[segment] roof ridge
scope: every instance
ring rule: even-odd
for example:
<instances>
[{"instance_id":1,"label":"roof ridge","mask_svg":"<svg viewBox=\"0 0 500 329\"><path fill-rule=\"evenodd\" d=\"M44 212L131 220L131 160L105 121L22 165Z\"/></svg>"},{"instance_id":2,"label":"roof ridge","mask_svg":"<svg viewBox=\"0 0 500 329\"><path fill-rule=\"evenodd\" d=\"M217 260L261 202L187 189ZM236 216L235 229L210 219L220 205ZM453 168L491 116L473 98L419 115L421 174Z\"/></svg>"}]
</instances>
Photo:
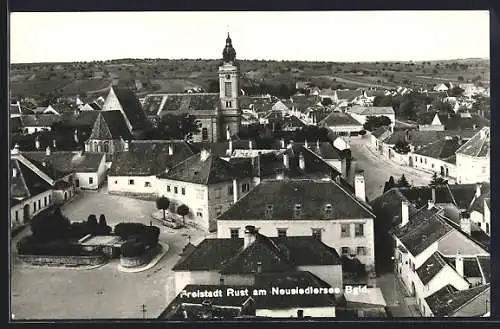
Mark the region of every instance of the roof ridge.
<instances>
[{"instance_id":1,"label":"roof ridge","mask_svg":"<svg viewBox=\"0 0 500 329\"><path fill-rule=\"evenodd\" d=\"M19 170L21 178L21 180L25 189L27 192L28 198L32 197L31 196L31 192L28 187L23 174L21 168L21 166L19 164L19 160L15 159L17 168Z\"/></svg>"},{"instance_id":2,"label":"roof ridge","mask_svg":"<svg viewBox=\"0 0 500 329\"><path fill-rule=\"evenodd\" d=\"M53 186L55 181L54 179L53 179L38 168L29 160L21 154L20 153L17 157L18 161L19 161L41 178L46 181L49 185Z\"/></svg>"},{"instance_id":3,"label":"roof ridge","mask_svg":"<svg viewBox=\"0 0 500 329\"><path fill-rule=\"evenodd\" d=\"M488 289L491 287L489 282L487 284L474 287L464 290L459 290L455 292L454 293L454 294L458 294L462 292L467 290L471 290L475 289L479 290L479 288L484 288L484 289L480 291L475 295L471 298L467 299L464 303L453 310L453 313L455 313L472 302L476 299L483 293Z\"/></svg>"},{"instance_id":4,"label":"roof ridge","mask_svg":"<svg viewBox=\"0 0 500 329\"><path fill-rule=\"evenodd\" d=\"M458 208L458 206L450 187L448 183L445 183L445 185L447 188L448 192L449 192L452 199L454 205Z\"/></svg>"}]
</instances>

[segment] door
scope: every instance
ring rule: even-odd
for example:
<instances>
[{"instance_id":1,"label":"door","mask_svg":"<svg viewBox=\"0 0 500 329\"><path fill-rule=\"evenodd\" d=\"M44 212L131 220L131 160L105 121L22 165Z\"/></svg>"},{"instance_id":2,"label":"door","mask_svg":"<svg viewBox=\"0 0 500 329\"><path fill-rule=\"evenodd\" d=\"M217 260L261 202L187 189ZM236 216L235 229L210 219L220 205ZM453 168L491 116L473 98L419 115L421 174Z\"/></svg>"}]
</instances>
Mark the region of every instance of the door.
<instances>
[{"instance_id":1,"label":"door","mask_svg":"<svg viewBox=\"0 0 500 329\"><path fill-rule=\"evenodd\" d=\"M78 189L80 187L79 180L80 179L75 179L75 185Z\"/></svg>"},{"instance_id":2,"label":"door","mask_svg":"<svg viewBox=\"0 0 500 329\"><path fill-rule=\"evenodd\" d=\"M444 176L445 173L444 168L442 165L440 168L440 172L441 176Z\"/></svg>"}]
</instances>

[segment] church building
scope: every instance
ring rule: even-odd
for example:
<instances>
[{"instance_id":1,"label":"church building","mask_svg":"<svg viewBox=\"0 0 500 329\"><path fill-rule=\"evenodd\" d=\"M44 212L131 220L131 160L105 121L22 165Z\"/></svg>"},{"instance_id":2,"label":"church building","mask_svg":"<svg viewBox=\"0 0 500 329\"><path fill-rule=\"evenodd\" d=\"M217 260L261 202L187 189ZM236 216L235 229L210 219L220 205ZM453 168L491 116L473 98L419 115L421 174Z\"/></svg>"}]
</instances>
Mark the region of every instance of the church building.
<instances>
[{"instance_id":1,"label":"church building","mask_svg":"<svg viewBox=\"0 0 500 329\"><path fill-rule=\"evenodd\" d=\"M218 74L220 90L220 93L162 93L148 94L145 98L143 104L143 108L146 115L150 121L154 122L166 115L175 115L188 114L196 116L199 126L199 132L193 135L193 142L212 142L224 141L239 133L241 122L241 111L239 101L239 83L240 71L238 62L236 60L236 52L232 44L232 40L228 34L223 52Z\"/></svg>"}]
</instances>

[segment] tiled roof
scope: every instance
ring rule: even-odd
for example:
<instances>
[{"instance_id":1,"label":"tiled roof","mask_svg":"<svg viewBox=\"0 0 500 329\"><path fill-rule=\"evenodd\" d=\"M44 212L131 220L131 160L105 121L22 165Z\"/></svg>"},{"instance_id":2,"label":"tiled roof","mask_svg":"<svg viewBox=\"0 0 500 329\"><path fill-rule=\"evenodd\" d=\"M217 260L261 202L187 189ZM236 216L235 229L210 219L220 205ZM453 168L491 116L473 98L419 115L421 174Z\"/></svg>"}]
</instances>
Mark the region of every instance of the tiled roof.
<instances>
[{"instance_id":1,"label":"tiled roof","mask_svg":"<svg viewBox=\"0 0 500 329\"><path fill-rule=\"evenodd\" d=\"M427 285L446 265L445 261L438 251L434 253L416 270L418 276L424 285Z\"/></svg>"},{"instance_id":2,"label":"tiled roof","mask_svg":"<svg viewBox=\"0 0 500 329\"><path fill-rule=\"evenodd\" d=\"M319 149L318 147L318 143L316 142L309 142L309 149L317 155L324 159L338 159L338 160L342 159L341 154L340 156L340 151L335 148L330 142L319 142Z\"/></svg>"},{"instance_id":3,"label":"tiled roof","mask_svg":"<svg viewBox=\"0 0 500 329\"><path fill-rule=\"evenodd\" d=\"M453 316L461 308L465 305L470 303L474 303L474 299L481 294L486 293L490 294L490 284L482 285L465 290L458 290L449 284L444 287L425 299L434 315L438 317L449 316ZM482 300L481 305L478 309L485 310L476 315L478 316L486 313Z\"/></svg>"},{"instance_id":4,"label":"tiled roof","mask_svg":"<svg viewBox=\"0 0 500 329\"><path fill-rule=\"evenodd\" d=\"M17 177L12 177L12 171L11 174L11 197L27 197L34 196L51 189L52 188L50 184L27 166L20 161L16 160L11 160L17 163L15 164L11 162L11 165L17 167L19 171Z\"/></svg>"},{"instance_id":5,"label":"tiled roof","mask_svg":"<svg viewBox=\"0 0 500 329\"><path fill-rule=\"evenodd\" d=\"M343 100L350 101L354 100L355 98L360 96L364 93L363 92L362 90L336 90L337 96L339 100Z\"/></svg>"},{"instance_id":6,"label":"tiled roof","mask_svg":"<svg viewBox=\"0 0 500 329\"><path fill-rule=\"evenodd\" d=\"M335 307L341 300L340 296L336 296L332 294L306 294L302 295L298 294L285 296L267 294L269 295L257 297L256 304L257 309L303 308L308 307ZM300 288L305 289L309 287L318 288L330 288L330 285L309 272L297 271L291 272L269 273L258 274L255 278L255 287L259 289L265 289L268 291L275 287L282 289L295 289Z\"/></svg>"},{"instance_id":7,"label":"tiled roof","mask_svg":"<svg viewBox=\"0 0 500 329\"><path fill-rule=\"evenodd\" d=\"M220 220L260 220L265 219L278 220L343 219L374 218L370 208L355 199L353 195L343 189L336 183L332 181L310 180L267 180L262 182L218 218ZM297 204L302 207L299 215L295 215L295 208ZM331 205L331 213L325 211L327 205ZM268 210L268 206L272 206L272 211Z\"/></svg>"},{"instance_id":8,"label":"tiled roof","mask_svg":"<svg viewBox=\"0 0 500 329\"><path fill-rule=\"evenodd\" d=\"M479 263L477 257L463 257L463 263L464 277L467 278L478 277L482 277L482 276ZM455 257L444 257L445 260L452 268L456 270Z\"/></svg>"},{"instance_id":9,"label":"tiled roof","mask_svg":"<svg viewBox=\"0 0 500 329\"><path fill-rule=\"evenodd\" d=\"M476 114L471 114L470 116L450 115L450 116L443 114L438 114L440 120L444 126L445 130L470 130L475 127L486 127L490 126L490 122L487 120Z\"/></svg>"},{"instance_id":10,"label":"tiled roof","mask_svg":"<svg viewBox=\"0 0 500 329\"><path fill-rule=\"evenodd\" d=\"M21 118L24 127L50 127L55 123L60 121L60 117L59 115L51 114L36 114L32 115L22 115Z\"/></svg>"},{"instance_id":11,"label":"tiled roof","mask_svg":"<svg viewBox=\"0 0 500 329\"><path fill-rule=\"evenodd\" d=\"M188 182L196 184L208 185L233 180L231 179L246 177L245 173L241 173L238 168L226 161L216 156L210 154L204 161L202 160L201 153L193 155L182 162L175 166L167 173L160 175L161 178Z\"/></svg>"},{"instance_id":12,"label":"tiled roof","mask_svg":"<svg viewBox=\"0 0 500 329\"><path fill-rule=\"evenodd\" d=\"M332 112L318 124L321 124L319 125L334 126L358 126L362 127L362 124L360 123L348 114L347 114L340 112Z\"/></svg>"},{"instance_id":13,"label":"tiled roof","mask_svg":"<svg viewBox=\"0 0 500 329\"><path fill-rule=\"evenodd\" d=\"M268 272L292 270L297 266L306 265L316 266L325 265L341 265L341 260L335 249L327 246L311 236L275 238L268 238L256 232L255 242L243 249L243 239L205 239L185 258L181 260L173 267L173 271L193 271L208 270L221 271L221 273L257 273L257 262L261 262L262 272Z\"/></svg>"},{"instance_id":14,"label":"tiled roof","mask_svg":"<svg viewBox=\"0 0 500 329\"><path fill-rule=\"evenodd\" d=\"M87 104L91 107L92 107L93 110L98 111L102 110L101 106L95 102L92 102Z\"/></svg>"},{"instance_id":15,"label":"tiled roof","mask_svg":"<svg viewBox=\"0 0 500 329\"><path fill-rule=\"evenodd\" d=\"M164 105L160 112L167 114L170 111L186 112L190 112L202 110L215 110L216 108L220 108L220 99L218 93L194 93L190 94L189 93L185 94L168 95Z\"/></svg>"},{"instance_id":16,"label":"tiled roof","mask_svg":"<svg viewBox=\"0 0 500 329\"><path fill-rule=\"evenodd\" d=\"M111 166L108 172L108 176L142 176L157 175L165 172L166 168L170 169L194 154L185 141L153 141L140 140L130 142L129 151L116 153ZM169 155L169 148L172 147L173 154Z\"/></svg>"},{"instance_id":17,"label":"tiled roof","mask_svg":"<svg viewBox=\"0 0 500 329\"><path fill-rule=\"evenodd\" d=\"M486 127L482 129L468 141L457 150L457 154L461 154L474 157L489 157L490 153L490 129Z\"/></svg>"},{"instance_id":18,"label":"tiled roof","mask_svg":"<svg viewBox=\"0 0 500 329\"><path fill-rule=\"evenodd\" d=\"M66 126L72 128L92 128L100 112L98 111L82 111L77 114L74 112L66 112L61 115L61 122Z\"/></svg>"},{"instance_id":19,"label":"tiled roof","mask_svg":"<svg viewBox=\"0 0 500 329\"><path fill-rule=\"evenodd\" d=\"M45 152L23 152L22 154L27 158L39 163L44 162L53 166L58 171L65 175L69 173L76 172L84 173L85 172L97 172L101 163L102 159L105 155L104 153L92 152L84 152L80 154L78 151L53 151L47 156Z\"/></svg>"},{"instance_id":20,"label":"tiled roof","mask_svg":"<svg viewBox=\"0 0 500 329\"><path fill-rule=\"evenodd\" d=\"M391 220L392 226L397 225L401 223L402 205L402 201L409 201L400 190L399 188L393 188L391 189L372 201L370 204L372 207L374 212L377 216L376 221L379 217L384 219L386 218ZM410 217L419 210L411 203L408 204Z\"/></svg>"},{"instance_id":21,"label":"tiled roof","mask_svg":"<svg viewBox=\"0 0 500 329\"><path fill-rule=\"evenodd\" d=\"M407 140L411 145L418 146L423 146L431 143L438 139L439 139L447 135L446 132L440 131L418 131L414 130L406 131L400 130L402 131L395 131L383 142L390 145L394 145L399 141Z\"/></svg>"},{"instance_id":22,"label":"tiled roof","mask_svg":"<svg viewBox=\"0 0 500 329\"><path fill-rule=\"evenodd\" d=\"M282 129L289 128L301 128L306 126L306 124L301 120L295 116L293 115L289 115L291 116L284 116L281 121Z\"/></svg>"},{"instance_id":23,"label":"tiled roof","mask_svg":"<svg viewBox=\"0 0 500 329\"><path fill-rule=\"evenodd\" d=\"M413 256L417 256L426 249L433 243L437 241L454 229L448 223L440 217L439 213L443 212L436 208L428 209L424 207L410 217L407 224L394 230L394 234L409 251Z\"/></svg>"},{"instance_id":24,"label":"tiled roof","mask_svg":"<svg viewBox=\"0 0 500 329\"><path fill-rule=\"evenodd\" d=\"M119 88L115 86L112 86L113 91L118 99L123 110L131 125L133 130L138 129L144 128L147 121L146 117L139 101L134 92L128 89L123 88Z\"/></svg>"},{"instance_id":25,"label":"tiled roof","mask_svg":"<svg viewBox=\"0 0 500 329\"><path fill-rule=\"evenodd\" d=\"M103 111L99 112L93 127L90 139L103 140L119 139L122 138L125 140L132 138L132 136L121 111L117 110L111 111Z\"/></svg>"},{"instance_id":26,"label":"tiled roof","mask_svg":"<svg viewBox=\"0 0 500 329\"><path fill-rule=\"evenodd\" d=\"M353 106L349 111L349 112L361 115L369 116L386 115L394 115L395 113L392 107L369 107Z\"/></svg>"},{"instance_id":27,"label":"tiled roof","mask_svg":"<svg viewBox=\"0 0 500 329\"><path fill-rule=\"evenodd\" d=\"M202 149L210 150L210 153L215 156L219 156L221 157L228 156L227 151L229 148L229 141L224 141L222 142L217 142L213 143L207 142L195 142L189 144L195 154L196 153L201 152ZM249 144L250 144L249 140L232 140L232 146L233 150L239 149L243 149L245 150L249 149Z\"/></svg>"},{"instance_id":28,"label":"tiled roof","mask_svg":"<svg viewBox=\"0 0 500 329\"><path fill-rule=\"evenodd\" d=\"M20 117L9 118L9 128L11 133L13 132L17 132L21 130L23 126L22 127L22 122Z\"/></svg>"},{"instance_id":29,"label":"tiled roof","mask_svg":"<svg viewBox=\"0 0 500 329\"><path fill-rule=\"evenodd\" d=\"M460 143L458 138L451 138L445 137L430 143L415 151L414 153L420 155L429 157L437 159L446 159L455 155L456 150L460 147Z\"/></svg>"}]
</instances>

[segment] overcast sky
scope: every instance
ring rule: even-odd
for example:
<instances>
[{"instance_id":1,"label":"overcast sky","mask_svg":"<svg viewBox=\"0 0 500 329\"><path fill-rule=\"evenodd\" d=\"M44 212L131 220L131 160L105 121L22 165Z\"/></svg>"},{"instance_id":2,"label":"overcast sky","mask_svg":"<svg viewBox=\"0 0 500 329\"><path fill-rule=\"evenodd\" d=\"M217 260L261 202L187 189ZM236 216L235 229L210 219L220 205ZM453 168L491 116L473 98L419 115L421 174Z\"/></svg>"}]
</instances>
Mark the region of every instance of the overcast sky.
<instances>
[{"instance_id":1,"label":"overcast sky","mask_svg":"<svg viewBox=\"0 0 500 329\"><path fill-rule=\"evenodd\" d=\"M10 51L12 63L89 61L125 58L202 58L211 59L220 58L228 30L231 35L238 59L345 61L422 60L470 58L489 58L489 13L485 11L397 11L334 12L322 11L318 12L130 12L12 13L10 17Z\"/></svg>"}]
</instances>

